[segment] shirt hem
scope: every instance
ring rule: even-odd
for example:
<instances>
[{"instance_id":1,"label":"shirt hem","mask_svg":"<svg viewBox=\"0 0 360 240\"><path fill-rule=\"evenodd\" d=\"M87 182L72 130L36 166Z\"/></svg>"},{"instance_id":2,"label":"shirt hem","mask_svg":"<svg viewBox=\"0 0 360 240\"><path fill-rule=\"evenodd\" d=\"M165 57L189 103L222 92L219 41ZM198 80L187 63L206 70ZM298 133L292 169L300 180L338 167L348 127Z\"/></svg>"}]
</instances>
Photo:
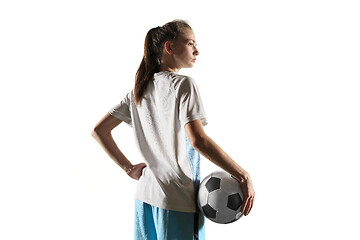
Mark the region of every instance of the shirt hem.
<instances>
[{"instance_id":1,"label":"shirt hem","mask_svg":"<svg viewBox=\"0 0 360 240\"><path fill-rule=\"evenodd\" d=\"M206 126L208 123L207 119L205 115L197 115L188 117L183 121L182 120L183 124L182 125L183 127L188 123L192 121L200 119L202 123L203 126Z\"/></svg>"},{"instance_id":2,"label":"shirt hem","mask_svg":"<svg viewBox=\"0 0 360 240\"><path fill-rule=\"evenodd\" d=\"M120 113L112 111L109 111L109 114L122 121L126 123L131 126L131 119L130 121L127 117Z\"/></svg>"},{"instance_id":3,"label":"shirt hem","mask_svg":"<svg viewBox=\"0 0 360 240\"><path fill-rule=\"evenodd\" d=\"M137 197L134 198L136 199L143 202L153 206L156 207L167 210L182 212L188 212L193 213L197 212L196 208L194 209L195 208L180 207L176 206L168 205L157 203L155 203L151 201Z\"/></svg>"}]
</instances>

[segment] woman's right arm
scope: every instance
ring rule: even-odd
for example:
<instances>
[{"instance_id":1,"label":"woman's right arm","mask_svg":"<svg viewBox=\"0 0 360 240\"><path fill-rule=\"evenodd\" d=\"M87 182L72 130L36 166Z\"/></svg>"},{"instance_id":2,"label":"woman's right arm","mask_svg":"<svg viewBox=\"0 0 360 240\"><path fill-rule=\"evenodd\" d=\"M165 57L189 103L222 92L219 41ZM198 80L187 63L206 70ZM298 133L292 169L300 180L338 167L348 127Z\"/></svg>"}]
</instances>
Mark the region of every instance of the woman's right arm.
<instances>
[{"instance_id":1,"label":"woman's right arm","mask_svg":"<svg viewBox=\"0 0 360 240\"><path fill-rule=\"evenodd\" d=\"M107 113L99 122L95 127L93 131L92 130L92 135L114 162L120 166L131 178L138 180L142 174L142 170L147 164L143 163L133 165L120 150L114 140L112 136L111 131L121 123L122 121L118 119Z\"/></svg>"},{"instance_id":2,"label":"woman's right arm","mask_svg":"<svg viewBox=\"0 0 360 240\"><path fill-rule=\"evenodd\" d=\"M239 180L244 196L244 203L241 210L245 215L248 215L253 205L255 193L251 179L249 173L247 172L225 153L211 138L207 136L204 130L200 119L189 122L185 125L185 129L191 145L193 146L195 150L215 164Z\"/></svg>"}]
</instances>

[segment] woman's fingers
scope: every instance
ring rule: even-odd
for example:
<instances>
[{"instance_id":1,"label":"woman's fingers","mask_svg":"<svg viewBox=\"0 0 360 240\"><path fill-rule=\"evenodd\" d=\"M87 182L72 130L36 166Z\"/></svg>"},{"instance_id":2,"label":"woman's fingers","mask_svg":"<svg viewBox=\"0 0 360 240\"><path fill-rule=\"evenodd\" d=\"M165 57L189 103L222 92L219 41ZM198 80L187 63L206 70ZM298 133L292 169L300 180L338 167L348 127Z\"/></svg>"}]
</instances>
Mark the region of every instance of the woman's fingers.
<instances>
[{"instance_id":1,"label":"woman's fingers","mask_svg":"<svg viewBox=\"0 0 360 240\"><path fill-rule=\"evenodd\" d=\"M251 179L250 178L245 181L241 183L240 183L244 198L244 201L242 206L240 210L246 217L250 212L253 206L254 201L255 193L252 183Z\"/></svg>"},{"instance_id":2,"label":"woman's fingers","mask_svg":"<svg viewBox=\"0 0 360 240\"><path fill-rule=\"evenodd\" d=\"M249 214L252 208L254 200L254 197L250 197L248 203L247 208L245 214L245 216Z\"/></svg>"},{"instance_id":3,"label":"woman's fingers","mask_svg":"<svg viewBox=\"0 0 360 240\"><path fill-rule=\"evenodd\" d=\"M247 196L244 200L243 204L240 210L246 217L250 212L252 208L254 201L254 196Z\"/></svg>"},{"instance_id":4,"label":"woman's fingers","mask_svg":"<svg viewBox=\"0 0 360 240\"><path fill-rule=\"evenodd\" d=\"M136 180L139 180L142 175L142 171L146 166L146 164L145 163L142 163L134 165L132 169L128 174L130 177Z\"/></svg>"},{"instance_id":5,"label":"woman's fingers","mask_svg":"<svg viewBox=\"0 0 360 240\"><path fill-rule=\"evenodd\" d=\"M248 198L244 198L244 201L241 207L240 211L243 213L245 213L245 210L247 206Z\"/></svg>"}]
</instances>

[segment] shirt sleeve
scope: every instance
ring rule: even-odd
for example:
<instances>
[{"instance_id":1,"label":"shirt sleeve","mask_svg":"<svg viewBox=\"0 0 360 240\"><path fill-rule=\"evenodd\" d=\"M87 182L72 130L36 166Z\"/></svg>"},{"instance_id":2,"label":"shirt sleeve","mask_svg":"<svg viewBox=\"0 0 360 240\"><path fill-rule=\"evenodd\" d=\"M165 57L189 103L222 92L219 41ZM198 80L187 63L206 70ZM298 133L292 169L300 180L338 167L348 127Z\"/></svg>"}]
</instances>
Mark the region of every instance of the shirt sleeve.
<instances>
[{"instance_id":1,"label":"shirt sleeve","mask_svg":"<svg viewBox=\"0 0 360 240\"><path fill-rule=\"evenodd\" d=\"M131 105L131 93L128 93L122 101L118 104L112 108L110 109L109 113L113 116L123 121L131 126L132 126L132 122L130 109Z\"/></svg>"},{"instance_id":2,"label":"shirt sleeve","mask_svg":"<svg viewBox=\"0 0 360 240\"><path fill-rule=\"evenodd\" d=\"M189 77L185 77L182 81L178 89L177 94L178 103L179 109L179 119L183 127L189 122L195 120L200 119L203 125L204 126L208 124L201 98L199 90L194 80Z\"/></svg>"}]
</instances>

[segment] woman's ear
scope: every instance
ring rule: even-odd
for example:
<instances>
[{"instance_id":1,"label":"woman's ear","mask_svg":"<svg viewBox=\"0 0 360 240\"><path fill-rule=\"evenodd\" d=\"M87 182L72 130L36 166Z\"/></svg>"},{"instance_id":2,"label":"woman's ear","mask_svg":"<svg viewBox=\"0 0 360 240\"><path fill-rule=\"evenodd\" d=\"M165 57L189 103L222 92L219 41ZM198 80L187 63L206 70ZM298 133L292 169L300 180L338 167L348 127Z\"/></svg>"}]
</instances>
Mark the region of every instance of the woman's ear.
<instances>
[{"instance_id":1,"label":"woman's ear","mask_svg":"<svg viewBox=\"0 0 360 240\"><path fill-rule=\"evenodd\" d=\"M167 54L172 55L173 51L172 47L173 49L173 43L170 41L166 41L165 44L165 50Z\"/></svg>"}]
</instances>

